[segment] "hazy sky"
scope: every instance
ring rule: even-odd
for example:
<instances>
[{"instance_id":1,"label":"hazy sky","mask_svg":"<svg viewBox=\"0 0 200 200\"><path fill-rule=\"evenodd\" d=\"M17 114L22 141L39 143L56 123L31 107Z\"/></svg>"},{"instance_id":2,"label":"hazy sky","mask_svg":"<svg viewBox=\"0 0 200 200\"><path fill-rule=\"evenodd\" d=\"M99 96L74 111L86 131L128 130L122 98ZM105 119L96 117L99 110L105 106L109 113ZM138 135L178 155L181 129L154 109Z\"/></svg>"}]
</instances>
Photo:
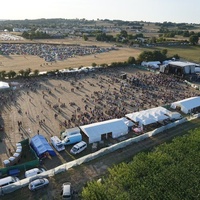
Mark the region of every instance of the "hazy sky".
<instances>
[{"instance_id":1,"label":"hazy sky","mask_svg":"<svg viewBox=\"0 0 200 200\"><path fill-rule=\"evenodd\" d=\"M94 19L116 19L132 21L137 21L162 22L166 21L175 22L200 23L200 0L31 0L1 0L0 4L1 8L0 13L0 19L27 19L50 18L60 18L73 19L77 18Z\"/></svg>"}]
</instances>

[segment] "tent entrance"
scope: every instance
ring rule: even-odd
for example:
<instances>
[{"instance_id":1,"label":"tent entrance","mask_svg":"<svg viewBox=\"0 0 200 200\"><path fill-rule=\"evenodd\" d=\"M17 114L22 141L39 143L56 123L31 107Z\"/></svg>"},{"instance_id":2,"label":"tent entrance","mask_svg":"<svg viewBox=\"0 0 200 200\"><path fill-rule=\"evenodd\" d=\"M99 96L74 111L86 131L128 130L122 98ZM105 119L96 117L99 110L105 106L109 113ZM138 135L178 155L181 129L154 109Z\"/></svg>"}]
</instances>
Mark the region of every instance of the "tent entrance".
<instances>
[{"instance_id":1,"label":"tent entrance","mask_svg":"<svg viewBox=\"0 0 200 200\"><path fill-rule=\"evenodd\" d=\"M101 140L106 140L110 138L112 138L112 132L108 132L110 133L105 133L101 135Z\"/></svg>"}]
</instances>

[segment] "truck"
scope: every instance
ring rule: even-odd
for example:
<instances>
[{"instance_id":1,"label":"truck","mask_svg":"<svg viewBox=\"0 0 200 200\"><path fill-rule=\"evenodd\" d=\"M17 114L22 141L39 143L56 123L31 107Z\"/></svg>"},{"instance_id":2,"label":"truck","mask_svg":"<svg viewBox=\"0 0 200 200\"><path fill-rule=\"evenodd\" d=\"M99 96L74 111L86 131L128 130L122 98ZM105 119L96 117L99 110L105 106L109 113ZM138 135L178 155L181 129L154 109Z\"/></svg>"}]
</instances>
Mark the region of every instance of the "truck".
<instances>
[{"instance_id":1,"label":"truck","mask_svg":"<svg viewBox=\"0 0 200 200\"><path fill-rule=\"evenodd\" d=\"M63 132L61 132L61 137L62 141L65 137L68 137L72 135L76 135L76 134L80 133L80 129L78 127L74 127L74 128L67 129Z\"/></svg>"},{"instance_id":2,"label":"truck","mask_svg":"<svg viewBox=\"0 0 200 200\"><path fill-rule=\"evenodd\" d=\"M52 138L51 136L51 142L54 148L59 152L65 150L65 147L62 142L57 136L53 136Z\"/></svg>"},{"instance_id":3,"label":"truck","mask_svg":"<svg viewBox=\"0 0 200 200\"><path fill-rule=\"evenodd\" d=\"M62 144L66 146L67 145L74 144L79 142L82 141L82 137L81 133L77 133L75 134L66 136L62 141Z\"/></svg>"}]
</instances>

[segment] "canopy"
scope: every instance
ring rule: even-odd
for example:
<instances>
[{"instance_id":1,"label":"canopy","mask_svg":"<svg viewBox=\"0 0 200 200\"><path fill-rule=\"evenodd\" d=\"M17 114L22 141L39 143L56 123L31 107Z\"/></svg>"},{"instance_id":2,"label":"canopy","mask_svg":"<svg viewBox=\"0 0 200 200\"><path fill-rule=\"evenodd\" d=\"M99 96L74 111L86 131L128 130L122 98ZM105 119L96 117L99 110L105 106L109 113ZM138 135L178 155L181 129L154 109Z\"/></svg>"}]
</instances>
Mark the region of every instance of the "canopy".
<instances>
[{"instance_id":1,"label":"canopy","mask_svg":"<svg viewBox=\"0 0 200 200\"><path fill-rule=\"evenodd\" d=\"M150 108L152 109L145 110L138 112L132 113L125 115L126 117L135 122L139 122L141 124L146 125L154 123L160 121L162 121L169 118L166 114L168 111L168 110L162 107L158 107L154 108Z\"/></svg>"},{"instance_id":2,"label":"canopy","mask_svg":"<svg viewBox=\"0 0 200 200\"><path fill-rule=\"evenodd\" d=\"M41 135L37 135L35 136L34 136L31 140L30 144L33 149L36 153L38 157L42 157L44 153L48 153L52 156L55 156L56 154L53 149L47 141L45 137Z\"/></svg>"},{"instance_id":3,"label":"canopy","mask_svg":"<svg viewBox=\"0 0 200 200\"><path fill-rule=\"evenodd\" d=\"M5 82L0 81L0 89L6 89L10 88L9 84Z\"/></svg>"},{"instance_id":4,"label":"canopy","mask_svg":"<svg viewBox=\"0 0 200 200\"><path fill-rule=\"evenodd\" d=\"M182 112L186 114L189 114L187 113L191 112L191 110L195 108L200 107L200 97L196 96L198 97L193 97L189 98L179 101L175 102L171 104L171 108L176 109L178 107L180 107Z\"/></svg>"},{"instance_id":5,"label":"canopy","mask_svg":"<svg viewBox=\"0 0 200 200\"><path fill-rule=\"evenodd\" d=\"M116 138L120 136L124 135L128 133L128 126L125 124L123 119L122 118L120 119L114 119L101 122L99 122L87 125L81 126L80 127L81 130L87 135L89 139L89 143L92 143L96 142L101 141L101 136L105 134L107 138L107 134L112 134L112 138Z\"/></svg>"}]
</instances>

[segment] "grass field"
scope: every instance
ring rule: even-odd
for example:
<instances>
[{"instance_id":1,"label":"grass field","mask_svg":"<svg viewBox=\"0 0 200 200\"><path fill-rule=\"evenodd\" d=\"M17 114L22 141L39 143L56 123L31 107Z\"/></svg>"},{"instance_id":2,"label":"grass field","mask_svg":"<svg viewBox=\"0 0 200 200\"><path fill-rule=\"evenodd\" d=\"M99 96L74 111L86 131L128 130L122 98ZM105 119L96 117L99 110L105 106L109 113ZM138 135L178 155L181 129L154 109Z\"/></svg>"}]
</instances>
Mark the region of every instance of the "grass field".
<instances>
[{"instance_id":1,"label":"grass field","mask_svg":"<svg viewBox=\"0 0 200 200\"><path fill-rule=\"evenodd\" d=\"M142 48L142 49L147 51L152 50L158 50L167 49L168 51L168 52L167 56L169 57L174 55L177 54L181 57L181 59L192 62L200 63L200 53L199 55L200 50L200 46L177 46L175 47L162 47L146 48Z\"/></svg>"}]
</instances>

